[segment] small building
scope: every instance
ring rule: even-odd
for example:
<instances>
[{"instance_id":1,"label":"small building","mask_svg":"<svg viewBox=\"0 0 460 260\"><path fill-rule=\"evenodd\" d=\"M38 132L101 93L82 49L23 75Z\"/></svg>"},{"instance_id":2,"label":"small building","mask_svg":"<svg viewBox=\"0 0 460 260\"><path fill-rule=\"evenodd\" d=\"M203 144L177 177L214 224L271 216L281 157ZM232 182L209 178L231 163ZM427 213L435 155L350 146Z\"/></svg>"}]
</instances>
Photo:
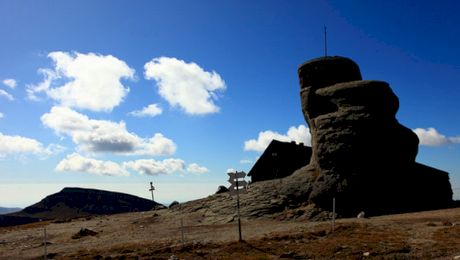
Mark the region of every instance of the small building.
<instances>
[{"instance_id":1,"label":"small building","mask_svg":"<svg viewBox=\"0 0 460 260\"><path fill-rule=\"evenodd\" d=\"M272 141L251 169L247 175L250 176L253 183L259 181L281 178L291 175L296 170L308 164L312 153L311 147L306 146L302 143L298 144L295 142L283 142L276 140L272 140Z\"/></svg>"}]
</instances>

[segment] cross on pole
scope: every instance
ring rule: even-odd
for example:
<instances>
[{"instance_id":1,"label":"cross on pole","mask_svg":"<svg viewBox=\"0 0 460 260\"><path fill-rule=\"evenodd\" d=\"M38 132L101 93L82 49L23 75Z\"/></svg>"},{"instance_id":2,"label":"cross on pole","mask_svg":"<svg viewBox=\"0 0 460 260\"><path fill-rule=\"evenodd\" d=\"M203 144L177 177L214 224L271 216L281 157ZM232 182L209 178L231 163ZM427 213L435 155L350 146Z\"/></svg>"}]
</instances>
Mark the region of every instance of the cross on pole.
<instances>
[{"instance_id":1,"label":"cross on pole","mask_svg":"<svg viewBox=\"0 0 460 260\"><path fill-rule=\"evenodd\" d=\"M154 191L155 189L153 185L153 182L150 182L150 187L149 191L151 191L152 199L153 202L154 200Z\"/></svg>"}]
</instances>

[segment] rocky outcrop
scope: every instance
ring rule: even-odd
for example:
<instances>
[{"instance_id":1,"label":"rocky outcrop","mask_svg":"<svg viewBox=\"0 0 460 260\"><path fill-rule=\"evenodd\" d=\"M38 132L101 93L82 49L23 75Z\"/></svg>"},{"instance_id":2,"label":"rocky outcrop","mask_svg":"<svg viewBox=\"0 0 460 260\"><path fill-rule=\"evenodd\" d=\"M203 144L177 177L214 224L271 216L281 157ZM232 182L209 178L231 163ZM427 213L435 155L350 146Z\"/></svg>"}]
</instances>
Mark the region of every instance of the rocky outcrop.
<instances>
[{"instance_id":1,"label":"rocky outcrop","mask_svg":"<svg viewBox=\"0 0 460 260\"><path fill-rule=\"evenodd\" d=\"M311 132L312 140L312 154L310 163L284 178L251 183L247 193L240 195L241 215L245 218L267 217L285 219L302 219L319 220L331 217L333 197L335 198L337 215L344 217L355 217L361 212L365 212L365 216L435 209L453 206L451 185L447 173L415 162L418 149L418 138L412 131L399 123L395 117L399 107L399 100L385 81L363 81L358 65L348 58L338 57L325 57L307 62L300 66L298 71L301 89L302 109ZM198 219L204 222L228 222L236 219L236 199L225 192L200 200L184 203L182 210L196 214Z\"/></svg>"},{"instance_id":2,"label":"rocky outcrop","mask_svg":"<svg viewBox=\"0 0 460 260\"><path fill-rule=\"evenodd\" d=\"M298 171L310 177L311 183L305 185L311 188L308 200L320 207L330 207L332 197L336 197L337 203L343 215L355 215L361 211L370 212L376 214L438 208L444 207L452 203L452 192L447 173L415 163L418 146L418 138L412 131L399 123L395 117L399 107L399 100L385 81L362 81L359 68L351 59L340 57L325 57L309 61L301 65L298 71L301 89L302 110L311 130L312 140L312 157L309 165Z\"/></svg>"},{"instance_id":3,"label":"rocky outcrop","mask_svg":"<svg viewBox=\"0 0 460 260\"><path fill-rule=\"evenodd\" d=\"M215 194L219 194L224 193L229 191L230 190L226 187L222 185L220 185L215 193Z\"/></svg>"}]
</instances>

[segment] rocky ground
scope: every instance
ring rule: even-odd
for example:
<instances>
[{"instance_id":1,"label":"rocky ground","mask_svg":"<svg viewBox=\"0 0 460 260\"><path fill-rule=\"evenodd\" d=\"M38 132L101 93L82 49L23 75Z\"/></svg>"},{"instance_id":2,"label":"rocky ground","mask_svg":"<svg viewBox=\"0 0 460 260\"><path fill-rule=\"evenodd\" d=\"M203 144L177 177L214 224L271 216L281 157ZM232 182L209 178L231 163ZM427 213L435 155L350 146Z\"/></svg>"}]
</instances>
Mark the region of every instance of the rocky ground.
<instances>
[{"instance_id":1,"label":"rocky ground","mask_svg":"<svg viewBox=\"0 0 460 260\"><path fill-rule=\"evenodd\" d=\"M336 221L334 232L330 221L309 221L300 215L288 210L272 217L242 217L243 242L238 242L237 222L232 211L227 218L212 214L212 210L198 201L169 209L75 219L66 221L44 222L12 227L0 228L0 259L43 259L44 251L44 228L47 233L47 250L48 258L59 259L244 259L359 259L367 258L376 259L460 259L460 208L357 219L340 219ZM223 194L219 199L230 199Z\"/></svg>"}]
</instances>

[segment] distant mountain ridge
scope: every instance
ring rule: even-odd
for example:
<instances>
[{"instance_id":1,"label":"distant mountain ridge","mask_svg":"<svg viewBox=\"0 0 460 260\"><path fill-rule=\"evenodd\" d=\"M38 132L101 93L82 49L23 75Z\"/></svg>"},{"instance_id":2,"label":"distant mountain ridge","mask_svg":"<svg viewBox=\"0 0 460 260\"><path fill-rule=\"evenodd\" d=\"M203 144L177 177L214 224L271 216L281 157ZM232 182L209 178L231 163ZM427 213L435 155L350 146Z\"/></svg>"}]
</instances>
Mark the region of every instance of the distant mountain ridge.
<instances>
[{"instance_id":1,"label":"distant mountain ridge","mask_svg":"<svg viewBox=\"0 0 460 260\"><path fill-rule=\"evenodd\" d=\"M21 210L23 209L21 208L14 208L4 207L0 207L0 215L3 214L11 213L20 211Z\"/></svg>"},{"instance_id":2,"label":"distant mountain ridge","mask_svg":"<svg viewBox=\"0 0 460 260\"><path fill-rule=\"evenodd\" d=\"M78 188L64 188L62 191L48 196L43 199L39 202L28 207L18 212L8 214L0 216L0 226L7 226L35 222L40 219L47 220L61 220L94 215L107 215L126 212L145 211L156 209L164 208L164 206L154 201L131 195L122 193L94 189Z\"/></svg>"}]
</instances>

